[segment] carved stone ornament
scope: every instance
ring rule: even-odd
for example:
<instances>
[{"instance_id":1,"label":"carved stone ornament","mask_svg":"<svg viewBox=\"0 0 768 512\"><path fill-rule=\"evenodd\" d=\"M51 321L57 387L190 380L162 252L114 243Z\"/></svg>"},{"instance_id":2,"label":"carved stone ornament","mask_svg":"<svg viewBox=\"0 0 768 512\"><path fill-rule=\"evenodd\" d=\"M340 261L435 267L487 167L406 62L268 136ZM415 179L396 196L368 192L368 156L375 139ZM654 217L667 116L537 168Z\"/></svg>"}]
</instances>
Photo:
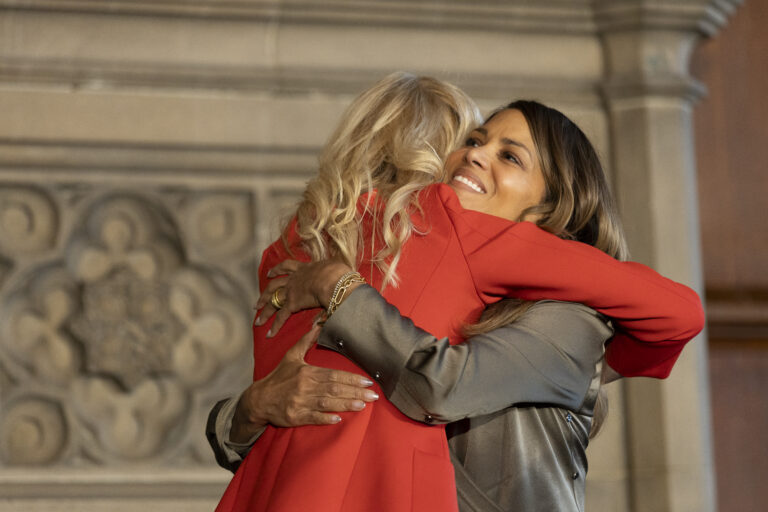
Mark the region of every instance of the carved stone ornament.
<instances>
[{"instance_id":1,"label":"carved stone ornament","mask_svg":"<svg viewBox=\"0 0 768 512\"><path fill-rule=\"evenodd\" d=\"M54 206L48 197L42 193L32 188L20 186L5 186L0 189L0 250L9 255L21 254L25 255L37 253L53 247L58 229L58 224Z\"/></svg>"},{"instance_id":2,"label":"carved stone ornament","mask_svg":"<svg viewBox=\"0 0 768 512\"><path fill-rule=\"evenodd\" d=\"M0 456L6 465L54 465L78 460L93 464L168 458L184 449L191 420L199 421L200 409L209 405L210 386L224 367L246 351L250 321L243 294L223 270L189 263L176 222L163 208L143 196L114 195L103 198L86 209L66 243L65 258L35 265L17 280L12 292L4 297L0 317L0 353L16 389L4 394L0 430ZM227 247L245 244L238 239Z\"/></svg>"}]
</instances>

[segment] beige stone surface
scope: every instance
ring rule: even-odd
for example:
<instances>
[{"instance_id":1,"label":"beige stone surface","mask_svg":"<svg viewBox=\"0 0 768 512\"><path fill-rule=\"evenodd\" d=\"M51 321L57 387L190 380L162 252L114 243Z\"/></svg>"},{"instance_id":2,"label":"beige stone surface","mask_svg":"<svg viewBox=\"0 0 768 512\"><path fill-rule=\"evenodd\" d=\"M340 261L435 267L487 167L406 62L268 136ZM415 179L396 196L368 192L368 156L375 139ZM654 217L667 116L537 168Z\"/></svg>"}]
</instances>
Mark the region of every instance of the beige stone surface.
<instances>
[{"instance_id":1,"label":"beige stone surface","mask_svg":"<svg viewBox=\"0 0 768 512\"><path fill-rule=\"evenodd\" d=\"M202 432L206 412L217 399L239 390L250 377L249 327L259 252L278 234L279 215L289 212L314 169L316 155L345 106L356 93L396 68L437 75L465 88L486 112L519 96L543 100L571 115L592 139L608 167L623 209L634 255L671 276L698 287L700 274L691 153L690 98L701 91L687 74L688 56L698 33L712 34L726 21L728 2L573 1L510 2L350 1L308 3L297 1L73 0L0 0L0 494L0 511L212 510L229 474L215 468ZM588 510L707 511L711 483L706 383L702 339L686 352L668 383L633 381L610 386L612 412L602 435L589 446ZM662 30L639 30L643 23Z\"/></svg>"}]
</instances>

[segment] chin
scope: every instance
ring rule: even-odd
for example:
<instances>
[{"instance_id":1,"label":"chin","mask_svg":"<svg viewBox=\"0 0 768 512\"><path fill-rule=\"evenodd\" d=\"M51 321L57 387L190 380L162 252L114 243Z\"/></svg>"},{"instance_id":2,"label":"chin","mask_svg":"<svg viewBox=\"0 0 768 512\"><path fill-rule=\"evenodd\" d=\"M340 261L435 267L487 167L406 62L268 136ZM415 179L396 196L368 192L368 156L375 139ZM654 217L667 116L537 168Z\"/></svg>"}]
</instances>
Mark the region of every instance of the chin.
<instances>
[{"instance_id":1,"label":"chin","mask_svg":"<svg viewBox=\"0 0 768 512\"><path fill-rule=\"evenodd\" d=\"M460 203L463 208L469 210L480 211L480 207L479 209L476 200L475 202L476 197L465 191L454 189L456 192Z\"/></svg>"}]
</instances>

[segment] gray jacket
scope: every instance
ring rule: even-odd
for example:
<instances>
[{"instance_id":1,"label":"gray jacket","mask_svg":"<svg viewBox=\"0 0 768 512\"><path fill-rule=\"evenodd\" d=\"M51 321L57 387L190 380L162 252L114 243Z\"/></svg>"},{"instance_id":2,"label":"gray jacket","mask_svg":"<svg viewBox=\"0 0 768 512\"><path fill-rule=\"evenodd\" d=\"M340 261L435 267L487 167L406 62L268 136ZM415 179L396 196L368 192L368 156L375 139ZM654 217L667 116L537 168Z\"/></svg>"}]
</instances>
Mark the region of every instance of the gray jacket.
<instances>
[{"instance_id":1,"label":"gray jacket","mask_svg":"<svg viewBox=\"0 0 768 512\"><path fill-rule=\"evenodd\" d=\"M404 318L373 289L364 285L351 294L326 324L317 343L348 356L375 378L391 402L410 418L429 423L451 423L447 428L456 476L459 502L461 512L513 510L518 511L538 510L583 511L587 459L585 453L593 408L599 388L604 343L613 333L611 327L597 312L578 304L549 301L538 302L515 323L451 346L446 339L437 339ZM220 443L231 415L222 422L221 405L233 409L232 401L216 406L209 417L208 435L220 464L231 469L247 447Z\"/></svg>"}]
</instances>

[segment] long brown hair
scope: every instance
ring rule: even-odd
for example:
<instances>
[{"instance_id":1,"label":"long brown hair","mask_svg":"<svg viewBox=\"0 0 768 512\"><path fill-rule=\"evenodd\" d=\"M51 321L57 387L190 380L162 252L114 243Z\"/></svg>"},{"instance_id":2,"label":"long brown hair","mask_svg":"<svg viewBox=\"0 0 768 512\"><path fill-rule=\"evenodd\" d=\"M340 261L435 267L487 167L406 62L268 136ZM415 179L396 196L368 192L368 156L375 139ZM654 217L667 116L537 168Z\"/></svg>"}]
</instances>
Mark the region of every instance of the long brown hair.
<instances>
[{"instance_id":1,"label":"long brown hair","mask_svg":"<svg viewBox=\"0 0 768 512\"><path fill-rule=\"evenodd\" d=\"M526 120L539 156L539 162L545 181L545 196L542 202L523 211L520 220L529 215L538 215L537 225L561 238L575 240L591 245L620 260L628 259L628 251L622 225L599 158L592 144L580 128L561 112L534 101L519 100L511 103L493 113L486 122L501 111L512 109L520 111ZM505 299L487 307L479 321L465 329L465 334L469 336L490 331L515 321L532 306L533 302L514 299ZM590 438L597 434L607 414L607 400L601 387L595 407Z\"/></svg>"}]
</instances>

